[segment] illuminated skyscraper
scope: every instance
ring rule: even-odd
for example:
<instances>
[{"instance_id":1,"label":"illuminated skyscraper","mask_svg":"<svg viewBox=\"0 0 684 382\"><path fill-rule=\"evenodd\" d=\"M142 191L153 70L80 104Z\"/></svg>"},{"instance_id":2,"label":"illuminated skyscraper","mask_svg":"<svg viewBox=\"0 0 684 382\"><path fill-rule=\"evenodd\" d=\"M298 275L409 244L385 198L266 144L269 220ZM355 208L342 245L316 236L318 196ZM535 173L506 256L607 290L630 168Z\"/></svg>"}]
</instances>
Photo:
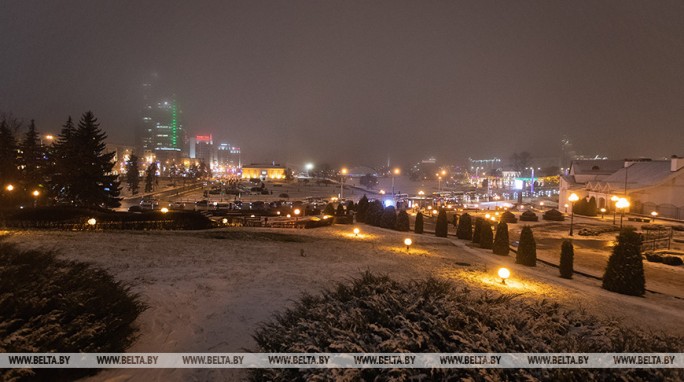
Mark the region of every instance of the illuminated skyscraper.
<instances>
[{"instance_id":1,"label":"illuminated skyscraper","mask_svg":"<svg viewBox=\"0 0 684 382\"><path fill-rule=\"evenodd\" d=\"M181 112L176 101L175 97L160 97L155 95L152 83L147 83L143 85L143 98L144 104L138 136L138 143L139 149L146 158L153 156L159 159L175 159L180 157L184 147L185 140L185 136L181 119Z\"/></svg>"}]
</instances>

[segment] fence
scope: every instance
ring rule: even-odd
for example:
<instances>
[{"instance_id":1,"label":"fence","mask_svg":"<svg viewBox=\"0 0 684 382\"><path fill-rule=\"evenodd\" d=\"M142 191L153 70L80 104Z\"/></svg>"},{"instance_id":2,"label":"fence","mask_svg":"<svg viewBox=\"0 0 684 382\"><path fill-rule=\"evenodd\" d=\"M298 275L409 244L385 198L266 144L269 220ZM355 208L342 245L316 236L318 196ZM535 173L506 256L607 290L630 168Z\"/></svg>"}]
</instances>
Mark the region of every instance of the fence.
<instances>
[{"instance_id":1,"label":"fence","mask_svg":"<svg viewBox=\"0 0 684 382\"><path fill-rule=\"evenodd\" d=\"M673 229L670 227L664 227L660 229L644 230L643 237L641 249L642 252L650 251L654 251L658 249L670 249L673 235Z\"/></svg>"}]
</instances>

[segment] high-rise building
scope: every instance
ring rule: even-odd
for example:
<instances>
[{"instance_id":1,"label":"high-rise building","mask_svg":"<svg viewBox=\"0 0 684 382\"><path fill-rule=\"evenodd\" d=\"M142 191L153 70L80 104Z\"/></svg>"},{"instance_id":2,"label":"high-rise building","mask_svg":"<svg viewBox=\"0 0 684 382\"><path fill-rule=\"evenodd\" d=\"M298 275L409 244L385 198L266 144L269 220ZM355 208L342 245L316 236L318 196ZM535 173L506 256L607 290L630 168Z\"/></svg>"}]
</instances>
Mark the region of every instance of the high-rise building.
<instances>
[{"instance_id":1,"label":"high-rise building","mask_svg":"<svg viewBox=\"0 0 684 382\"><path fill-rule=\"evenodd\" d=\"M143 84L143 98L144 104L138 136L138 148L145 158L153 157L159 160L177 159L181 157L185 142L185 136L183 126L181 120L181 111L174 96L161 97L156 95L152 83Z\"/></svg>"}]
</instances>

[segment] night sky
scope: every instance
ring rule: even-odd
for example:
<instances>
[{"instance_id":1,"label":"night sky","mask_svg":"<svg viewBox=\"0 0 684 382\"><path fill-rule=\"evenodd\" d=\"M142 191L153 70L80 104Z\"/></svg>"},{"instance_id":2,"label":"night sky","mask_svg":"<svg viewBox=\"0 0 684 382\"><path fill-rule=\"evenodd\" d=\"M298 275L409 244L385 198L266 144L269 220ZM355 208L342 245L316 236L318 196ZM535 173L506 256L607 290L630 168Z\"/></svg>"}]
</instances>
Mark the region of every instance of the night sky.
<instances>
[{"instance_id":1,"label":"night sky","mask_svg":"<svg viewBox=\"0 0 684 382\"><path fill-rule=\"evenodd\" d=\"M603 154L615 158L642 156L661 157L684 153L684 3L680 1L289 1L0 1L0 111L35 120L40 131L56 132L69 114L77 117L90 108L97 116L113 142L133 144L133 130L142 107L141 86L155 72L159 83L177 96L189 134L213 133L220 140L240 146L247 161L275 161L297 164L312 160L318 163L379 165L390 155L394 163L407 164L432 154L442 161L498 156L505 158L524 149L536 157L558 155L561 137L567 134L581 154Z\"/></svg>"}]
</instances>

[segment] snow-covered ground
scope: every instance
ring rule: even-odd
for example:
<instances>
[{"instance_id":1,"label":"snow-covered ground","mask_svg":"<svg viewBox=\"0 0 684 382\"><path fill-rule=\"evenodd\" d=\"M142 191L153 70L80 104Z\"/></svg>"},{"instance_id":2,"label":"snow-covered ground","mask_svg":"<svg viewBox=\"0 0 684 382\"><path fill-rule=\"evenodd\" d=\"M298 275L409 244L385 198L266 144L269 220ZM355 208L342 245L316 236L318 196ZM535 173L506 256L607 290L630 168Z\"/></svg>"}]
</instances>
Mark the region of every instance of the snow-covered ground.
<instances>
[{"instance_id":1,"label":"snow-covered ground","mask_svg":"<svg viewBox=\"0 0 684 382\"><path fill-rule=\"evenodd\" d=\"M316 293L333 282L348 280L366 270L385 273L397 279L412 279L433 276L468 285L472 289L521 294L520 298L551 299L571 308L580 308L604 318L619 317L626 324L649 330L662 330L678 334L684 314L684 300L664 293L648 293L643 297L624 296L600 289L600 281L580 276L567 280L558 278L558 269L544 265L528 268L514 264L514 256L499 257L486 250L468 247L465 242L426 235L405 234L361 225L362 235L356 239L351 232L351 226L337 226L312 230L262 229L219 229L210 231L106 232L25 231L12 233L8 240L19 243L22 247L56 249L65 258L92 262L108 270L118 279L130 284L150 307L138 320L142 335L129 351L136 352L236 352L256 349L251 335L260 322L268 321L272 314L284 308L304 292ZM246 371L210 369L115 369L103 371L91 379L116 381L135 380L179 380L236 379L245 376ZM495 272L501 266L508 266L513 274L507 285L502 285ZM408 254L402 243L405 236L413 237L414 244ZM241 240L224 237L231 232L245 232ZM279 233L296 236L272 237L261 233Z\"/></svg>"}]
</instances>

